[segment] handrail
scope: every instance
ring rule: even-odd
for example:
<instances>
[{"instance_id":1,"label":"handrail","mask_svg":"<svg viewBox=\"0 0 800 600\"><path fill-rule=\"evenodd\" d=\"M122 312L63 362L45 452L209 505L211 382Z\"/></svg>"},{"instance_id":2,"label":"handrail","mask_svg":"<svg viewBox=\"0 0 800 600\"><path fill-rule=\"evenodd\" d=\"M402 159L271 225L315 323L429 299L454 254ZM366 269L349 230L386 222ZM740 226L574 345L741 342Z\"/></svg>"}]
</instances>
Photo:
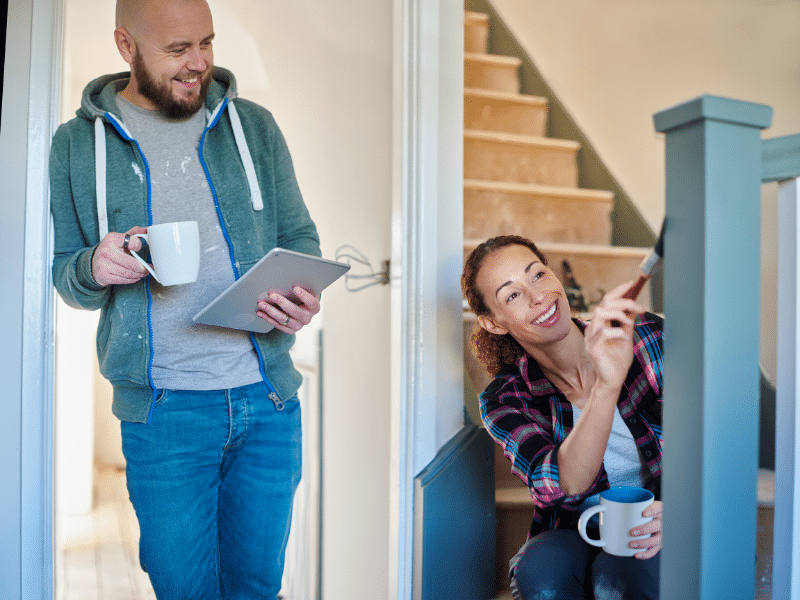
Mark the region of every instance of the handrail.
<instances>
[{"instance_id":1,"label":"handrail","mask_svg":"<svg viewBox=\"0 0 800 600\"><path fill-rule=\"evenodd\" d=\"M800 176L800 133L762 141L762 164L763 168L762 183L788 180Z\"/></svg>"}]
</instances>

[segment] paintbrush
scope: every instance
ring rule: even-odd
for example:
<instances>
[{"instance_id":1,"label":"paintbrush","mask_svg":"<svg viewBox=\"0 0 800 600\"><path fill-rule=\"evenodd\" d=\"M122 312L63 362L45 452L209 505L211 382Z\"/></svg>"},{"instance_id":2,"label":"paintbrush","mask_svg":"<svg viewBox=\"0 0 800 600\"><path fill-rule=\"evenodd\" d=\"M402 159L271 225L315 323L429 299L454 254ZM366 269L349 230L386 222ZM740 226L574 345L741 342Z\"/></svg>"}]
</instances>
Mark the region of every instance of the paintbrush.
<instances>
[{"instance_id":1,"label":"paintbrush","mask_svg":"<svg viewBox=\"0 0 800 600\"><path fill-rule=\"evenodd\" d=\"M637 279L634 283L625 293L622 297L628 299L636 300L638 296L645 284L658 270L662 263L664 251L663 250L665 223L665 219L663 219L659 236L654 247L651 251L644 259L640 265L640 273ZM612 320L612 325L617 327L622 324L616 320Z\"/></svg>"}]
</instances>

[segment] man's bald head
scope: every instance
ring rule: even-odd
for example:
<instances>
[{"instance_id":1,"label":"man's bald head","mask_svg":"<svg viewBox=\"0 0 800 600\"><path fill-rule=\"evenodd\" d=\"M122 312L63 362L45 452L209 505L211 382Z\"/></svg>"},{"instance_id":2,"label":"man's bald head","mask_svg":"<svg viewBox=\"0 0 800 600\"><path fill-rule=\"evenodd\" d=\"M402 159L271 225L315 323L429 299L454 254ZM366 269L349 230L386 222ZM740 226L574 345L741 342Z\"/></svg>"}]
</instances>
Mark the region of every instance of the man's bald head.
<instances>
[{"instance_id":1,"label":"man's bald head","mask_svg":"<svg viewBox=\"0 0 800 600\"><path fill-rule=\"evenodd\" d=\"M137 105L150 110L160 110L170 116L178 118L192 114L200 108L213 75L213 57L212 42L214 35L211 13L206 0L117 0L117 26L114 33L116 43L122 57L131 67L131 77L129 83L121 93L123 97Z\"/></svg>"},{"instance_id":2,"label":"man's bald head","mask_svg":"<svg viewBox=\"0 0 800 600\"><path fill-rule=\"evenodd\" d=\"M152 28L153 23L166 13L170 13L182 9L182 5L193 4L203 4L207 6L206 0L117 0L116 7L116 27L125 29L136 39Z\"/></svg>"}]
</instances>

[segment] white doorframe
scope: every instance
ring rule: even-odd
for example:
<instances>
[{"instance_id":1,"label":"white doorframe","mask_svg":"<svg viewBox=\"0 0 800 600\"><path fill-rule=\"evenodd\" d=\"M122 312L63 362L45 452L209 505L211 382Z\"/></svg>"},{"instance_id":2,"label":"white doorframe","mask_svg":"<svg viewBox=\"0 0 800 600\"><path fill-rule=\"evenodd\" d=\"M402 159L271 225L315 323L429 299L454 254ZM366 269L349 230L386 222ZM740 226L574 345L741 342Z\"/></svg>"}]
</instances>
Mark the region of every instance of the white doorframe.
<instances>
[{"instance_id":1,"label":"white doorframe","mask_svg":"<svg viewBox=\"0 0 800 600\"><path fill-rule=\"evenodd\" d=\"M462 5L454 0L395 0L393 245L392 262L392 488L390 536L390 598L410 598L413 515L413 479L446 440L458 431L463 412L460 299L457 278L462 260L461 217L461 101L452 106L439 95L463 85ZM0 592L24 600L53 598L53 541L52 520L53 292L50 272L52 240L48 200L48 152L58 113L63 0L10 0L6 46L2 129L0 133L0 164L3 170L3 251L0 255L0 274L8 284L2 303L6 346L12 347L11 358L1 362L7 388L6 408L0 431L3 518L0 528L4 542L0 549Z\"/></svg>"},{"instance_id":2,"label":"white doorframe","mask_svg":"<svg viewBox=\"0 0 800 600\"><path fill-rule=\"evenodd\" d=\"M53 478L52 428L53 370L53 292L50 274L52 239L48 198L48 156L51 137L55 130L59 94L62 0L10 0L6 44L2 128L0 132L0 163L3 173L2 233L3 243L0 255L0 274L6 286L2 301L3 336L7 354L0 367L6 390L4 417L0 430L1 477L0 504L4 507L0 551L0 596L25 600L53 598L52 482Z\"/></svg>"},{"instance_id":3,"label":"white doorframe","mask_svg":"<svg viewBox=\"0 0 800 600\"><path fill-rule=\"evenodd\" d=\"M403 600L412 598L414 510L414 477L431 462L439 449L464 426L463 368L463 325L460 274L463 261L463 30L464 6L460 0L394 0L394 82L392 258L391 340L391 458L389 543L390 547L389 598Z\"/></svg>"}]
</instances>

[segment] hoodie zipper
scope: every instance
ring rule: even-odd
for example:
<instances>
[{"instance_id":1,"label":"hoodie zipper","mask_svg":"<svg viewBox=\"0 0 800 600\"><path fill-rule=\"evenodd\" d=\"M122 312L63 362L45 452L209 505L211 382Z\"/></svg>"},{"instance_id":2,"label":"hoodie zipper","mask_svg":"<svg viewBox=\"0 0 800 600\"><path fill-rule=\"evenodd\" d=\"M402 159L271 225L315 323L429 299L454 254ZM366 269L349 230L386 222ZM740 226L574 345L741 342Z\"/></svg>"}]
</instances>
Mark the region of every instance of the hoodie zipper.
<instances>
[{"instance_id":1,"label":"hoodie zipper","mask_svg":"<svg viewBox=\"0 0 800 600\"><path fill-rule=\"evenodd\" d=\"M113 114L106 112L106 116L121 137L134 145L142 160L144 167L144 174L146 185L146 200L148 220L148 226L152 225L152 193L150 171L149 164L145 155L137 140L133 138ZM149 352L146 371L148 382L152 391L152 398L150 407L148 411L147 424L151 419L158 396L159 391L154 384L152 376L152 366L154 355L152 323L152 296L150 286L150 280L149 276L145 284L147 299L147 325Z\"/></svg>"},{"instance_id":2,"label":"hoodie zipper","mask_svg":"<svg viewBox=\"0 0 800 600\"><path fill-rule=\"evenodd\" d=\"M269 399L273 402L276 410L281 412L285 406L276 393L273 391L268 395ZM270 386L269 382L267 386Z\"/></svg>"},{"instance_id":3,"label":"hoodie zipper","mask_svg":"<svg viewBox=\"0 0 800 600\"><path fill-rule=\"evenodd\" d=\"M240 276L233 253L233 245L224 222L221 212L216 191L210 176L208 168L203 156L203 151L207 132L217 124L229 101L226 97L223 101L224 105L216 111L216 116L207 126L202 133L198 149L198 156L209 186L222 233L229 248L229 256L235 279L238 280ZM285 405L275 388L266 375L262 353L256 341L254 334L250 331L250 338L256 352L261 376L268 390L268 396L275 406L276 411L284 411Z\"/></svg>"}]
</instances>

